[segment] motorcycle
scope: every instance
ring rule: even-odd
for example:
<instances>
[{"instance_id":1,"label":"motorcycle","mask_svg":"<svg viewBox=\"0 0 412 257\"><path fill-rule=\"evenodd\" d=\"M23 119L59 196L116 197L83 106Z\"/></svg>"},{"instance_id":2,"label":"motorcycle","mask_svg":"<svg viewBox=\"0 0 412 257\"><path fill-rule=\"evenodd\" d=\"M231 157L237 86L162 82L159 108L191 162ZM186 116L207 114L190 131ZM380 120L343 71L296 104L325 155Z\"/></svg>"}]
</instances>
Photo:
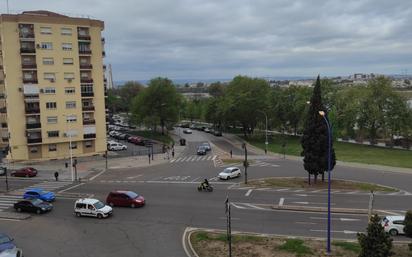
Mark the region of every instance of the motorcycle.
<instances>
[{"instance_id":1,"label":"motorcycle","mask_svg":"<svg viewBox=\"0 0 412 257\"><path fill-rule=\"evenodd\" d=\"M211 192L213 191L213 187L210 185L206 185L200 184L202 185L199 185L197 189L198 189L199 193L201 191Z\"/></svg>"}]
</instances>

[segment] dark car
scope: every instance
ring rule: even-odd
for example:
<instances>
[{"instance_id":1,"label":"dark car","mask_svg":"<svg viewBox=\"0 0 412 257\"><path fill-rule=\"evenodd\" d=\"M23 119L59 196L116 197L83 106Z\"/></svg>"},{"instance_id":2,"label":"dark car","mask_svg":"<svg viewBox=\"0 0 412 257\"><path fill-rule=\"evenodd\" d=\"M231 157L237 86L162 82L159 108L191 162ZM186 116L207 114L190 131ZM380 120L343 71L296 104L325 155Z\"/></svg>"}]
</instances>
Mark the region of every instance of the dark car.
<instances>
[{"instance_id":1,"label":"dark car","mask_svg":"<svg viewBox=\"0 0 412 257\"><path fill-rule=\"evenodd\" d=\"M206 155L207 153L206 147L199 146L197 149L197 155Z\"/></svg>"},{"instance_id":2,"label":"dark car","mask_svg":"<svg viewBox=\"0 0 412 257\"><path fill-rule=\"evenodd\" d=\"M4 251L7 249L12 249L16 247L17 246L13 243L14 239L6 235L7 234L0 233L0 254L3 250Z\"/></svg>"},{"instance_id":3,"label":"dark car","mask_svg":"<svg viewBox=\"0 0 412 257\"><path fill-rule=\"evenodd\" d=\"M36 176L38 172L35 168L30 167L26 167L15 171L11 172L11 176L20 177L32 177Z\"/></svg>"},{"instance_id":4,"label":"dark car","mask_svg":"<svg viewBox=\"0 0 412 257\"><path fill-rule=\"evenodd\" d=\"M127 134L119 134L117 138L121 140L127 140L128 136Z\"/></svg>"},{"instance_id":5,"label":"dark car","mask_svg":"<svg viewBox=\"0 0 412 257\"><path fill-rule=\"evenodd\" d=\"M122 206L135 208L136 207L140 207L145 205L145 200L143 196L137 194L137 193L130 191L111 191L107 197L106 202L106 203L111 206Z\"/></svg>"},{"instance_id":6,"label":"dark car","mask_svg":"<svg viewBox=\"0 0 412 257\"><path fill-rule=\"evenodd\" d=\"M49 203L39 199L26 199L28 200L23 200L18 202L14 204L14 209L19 212L33 212L39 214L47 212L52 210L53 209L53 205Z\"/></svg>"}]
</instances>

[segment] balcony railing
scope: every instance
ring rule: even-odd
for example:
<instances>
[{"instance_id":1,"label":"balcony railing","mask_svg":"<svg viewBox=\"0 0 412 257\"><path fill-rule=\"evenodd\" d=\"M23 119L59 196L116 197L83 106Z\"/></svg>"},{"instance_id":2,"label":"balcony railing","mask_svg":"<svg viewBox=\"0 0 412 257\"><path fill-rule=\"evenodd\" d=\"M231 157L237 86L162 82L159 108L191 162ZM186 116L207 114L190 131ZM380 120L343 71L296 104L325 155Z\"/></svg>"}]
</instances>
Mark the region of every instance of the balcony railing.
<instances>
[{"instance_id":1,"label":"balcony railing","mask_svg":"<svg viewBox=\"0 0 412 257\"><path fill-rule=\"evenodd\" d=\"M26 114L36 114L40 113L40 108L26 108L25 111Z\"/></svg>"},{"instance_id":2,"label":"balcony railing","mask_svg":"<svg viewBox=\"0 0 412 257\"><path fill-rule=\"evenodd\" d=\"M95 107L93 106L82 106L82 111L94 111L95 109Z\"/></svg>"},{"instance_id":3,"label":"balcony railing","mask_svg":"<svg viewBox=\"0 0 412 257\"><path fill-rule=\"evenodd\" d=\"M34 48L20 48L20 53L36 53L36 49Z\"/></svg>"},{"instance_id":4,"label":"balcony railing","mask_svg":"<svg viewBox=\"0 0 412 257\"><path fill-rule=\"evenodd\" d=\"M90 41L91 39L90 35L80 35L79 33L78 38L80 40L86 40Z\"/></svg>"},{"instance_id":5,"label":"balcony railing","mask_svg":"<svg viewBox=\"0 0 412 257\"><path fill-rule=\"evenodd\" d=\"M36 129L41 128L41 123L27 123L26 125L26 129Z\"/></svg>"},{"instance_id":6,"label":"balcony railing","mask_svg":"<svg viewBox=\"0 0 412 257\"><path fill-rule=\"evenodd\" d=\"M83 125L91 125L95 124L95 120L83 120Z\"/></svg>"},{"instance_id":7,"label":"balcony railing","mask_svg":"<svg viewBox=\"0 0 412 257\"><path fill-rule=\"evenodd\" d=\"M92 64L80 64L80 69L92 69L93 68Z\"/></svg>"},{"instance_id":8,"label":"balcony railing","mask_svg":"<svg viewBox=\"0 0 412 257\"><path fill-rule=\"evenodd\" d=\"M83 137L85 139L96 138L96 134L84 134Z\"/></svg>"},{"instance_id":9,"label":"balcony railing","mask_svg":"<svg viewBox=\"0 0 412 257\"><path fill-rule=\"evenodd\" d=\"M42 138L27 138L27 143L30 144L38 143L42 143Z\"/></svg>"},{"instance_id":10,"label":"balcony railing","mask_svg":"<svg viewBox=\"0 0 412 257\"><path fill-rule=\"evenodd\" d=\"M37 64L33 63L34 64L24 64L23 62L22 67L22 69L36 69L37 68Z\"/></svg>"},{"instance_id":11,"label":"balcony railing","mask_svg":"<svg viewBox=\"0 0 412 257\"><path fill-rule=\"evenodd\" d=\"M92 92L81 92L81 97L94 97L94 93Z\"/></svg>"},{"instance_id":12,"label":"balcony railing","mask_svg":"<svg viewBox=\"0 0 412 257\"><path fill-rule=\"evenodd\" d=\"M93 79L91 78L81 78L80 81L81 79L81 83L93 83Z\"/></svg>"},{"instance_id":13,"label":"balcony railing","mask_svg":"<svg viewBox=\"0 0 412 257\"><path fill-rule=\"evenodd\" d=\"M85 54L89 55L93 52L90 50L79 50L79 54Z\"/></svg>"},{"instance_id":14,"label":"balcony railing","mask_svg":"<svg viewBox=\"0 0 412 257\"><path fill-rule=\"evenodd\" d=\"M23 79L23 83L27 83L36 84L38 83L38 80L36 79L30 78L32 79L24 78Z\"/></svg>"},{"instance_id":15,"label":"balcony railing","mask_svg":"<svg viewBox=\"0 0 412 257\"><path fill-rule=\"evenodd\" d=\"M29 39L29 38L34 39L35 37L35 36L34 32L30 32L28 33L20 33L20 38Z\"/></svg>"}]
</instances>

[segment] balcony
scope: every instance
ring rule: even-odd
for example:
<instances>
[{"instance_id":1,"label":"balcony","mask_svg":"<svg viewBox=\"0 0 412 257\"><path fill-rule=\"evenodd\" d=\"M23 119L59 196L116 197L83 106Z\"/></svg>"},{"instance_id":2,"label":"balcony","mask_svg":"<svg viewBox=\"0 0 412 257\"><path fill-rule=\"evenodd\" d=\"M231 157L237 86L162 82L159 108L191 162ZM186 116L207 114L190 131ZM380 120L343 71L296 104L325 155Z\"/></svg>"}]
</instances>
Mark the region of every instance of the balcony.
<instances>
[{"instance_id":1,"label":"balcony","mask_svg":"<svg viewBox=\"0 0 412 257\"><path fill-rule=\"evenodd\" d=\"M85 40L90 41L91 39L90 35L80 35L79 33L78 38L78 40Z\"/></svg>"},{"instance_id":2,"label":"balcony","mask_svg":"<svg viewBox=\"0 0 412 257\"><path fill-rule=\"evenodd\" d=\"M41 123L27 123L26 125L26 129L37 129L41 128Z\"/></svg>"},{"instance_id":3,"label":"balcony","mask_svg":"<svg viewBox=\"0 0 412 257\"><path fill-rule=\"evenodd\" d=\"M87 139L96 138L96 134L84 134L83 137L85 139Z\"/></svg>"},{"instance_id":4,"label":"balcony","mask_svg":"<svg viewBox=\"0 0 412 257\"><path fill-rule=\"evenodd\" d=\"M0 109L0 113L7 113L7 108L5 107L1 107Z\"/></svg>"},{"instance_id":5,"label":"balcony","mask_svg":"<svg viewBox=\"0 0 412 257\"><path fill-rule=\"evenodd\" d=\"M29 144L42 143L42 138L27 138L27 143Z\"/></svg>"},{"instance_id":6,"label":"balcony","mask_svg":"<svg viewBox=\"0 0 412 257\"><path fill-rule=\"evenodd\" d=\"M0 65L0 70L3 70L3 65Z\"/></svg>"},{"instance_id":7,"label":"balcony","mask_svg":"<svg viewBox=\"0 0 412 257\"><path fill-rule=\"evenodd\" d=\"M79 49L79 54L83 54L88 55L92 54L92 51L91 50L87 50Z\"/></svg>"},{"instance_id":8,"label":"balcony","mask_svg":"<svg viewBox=\"0 0 412 257\"><path fill-rule=\"evenodd\" d=\"M81 80L81 83L93 83L93 79L91 78L83 78L83 77L79 80Z\"/></svg>"},{"instance_id":9,"label":"balcony","mask_svg":"<svg viewBox=\"0 0 412 257\"><path fill-rule=\"evenodd\" d=\"M95 124L95 120L83 120L83 125L94 125Z\"/></svg>"},{"instance_id":10,"label":"balcony","mask_svg":"<svg viewBox=\"0 0 412 257\"><path fill-rule=\"evenodd\" d=\"M88 111L94 111L95 109L95 107L93 106L82 106L82 110L83 112Z\"/></svg>"},{"instance_id":11,"label":"balcony","mask_svg":"<svg viewBox=\"0 0 412 257\"><path fill-rule=\"evenodd\" d=\"M80 64L80 69L84 69L91 70L93 68L92 64Z\"/></svg>"},{"instance_id":12,"label":"balcony","mask_svg":"<svg viewBox=\"0 0 412 257\"><path fill-rule=\"evenodd\" d=\"M30 53L36 53L36 49L34 48L22 48L24 47L20 48L20 52L21 54Z\"/></svg>"},{"instance_id":13,"label":"balcony","mask_svg":"<svg viewBox=\"0 0 412 257\"><path fill-rule=\"evenodd\" d=\"M25 113L28 114L39 114L40 112L40 108L25 108Z\"/></svg>"},{"instance_id":14,"label":"balcony","mask_svg":"<svg viewBox=\"0 0 412 257\"><path fill-rule=\"evenodd\" d=\"M38 84L38 80L33 78L23 78L23 83L32 84Z\"/></svg>"},{"instance_id":15,"label":"balcony","mask_svg":"<svg viewBox=\"0 0 412 257\"><path fill-rule=\"evenodd\" d=\"M92 92L81 92L81 97L94 97L94 93Z\"/></svg>"},{"instance_id":16,"label":"balcony","mask_svg":"<svg viewBox=\"0 0 412 257\"><path fill-rule=\"evenodd\" d=\"M22 63L22 69L37 69L37 64L33 63L34 64L26 64Z\"/></svg>"}]
</instances>

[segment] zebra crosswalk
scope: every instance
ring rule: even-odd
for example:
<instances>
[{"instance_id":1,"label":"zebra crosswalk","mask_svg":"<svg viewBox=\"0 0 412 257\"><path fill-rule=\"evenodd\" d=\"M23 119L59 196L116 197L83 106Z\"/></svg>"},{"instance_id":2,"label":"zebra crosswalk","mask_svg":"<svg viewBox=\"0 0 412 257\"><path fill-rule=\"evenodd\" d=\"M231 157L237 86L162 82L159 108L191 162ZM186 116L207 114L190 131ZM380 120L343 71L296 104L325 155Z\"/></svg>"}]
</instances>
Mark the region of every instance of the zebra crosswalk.
<instances>
[{"instance_id":1,"label":"zebra crosswalk","mask_svg":"<svg viewBox=\"0 0 412 257\"><path fill-rule=\"evenodd\" d=\"M72 182L68 181L45 181L33 185L28 187L23 188L11 191L6 195L0 195L0 212L8 209L12 207L17 201L21 200L24 193L26 191L29 189L36 188L41 188L45 190L46 191L56 191L59 189L72 184Z\"/></svg>"},{"instance_id":2,"label":"zebra crosswalk","mask_svg":"<svg viewBox=\"0 0 412 257\"><path fill-rule=\"evenodd\" d=\"M211 161L215 159L216 159L217 156L215 155L206 155L202 156L196 155L192 155L188 156L184 156L173 159L170 160L170 163L188 162L192 162L207 161Z\"/></svg>"}]
</instances>

